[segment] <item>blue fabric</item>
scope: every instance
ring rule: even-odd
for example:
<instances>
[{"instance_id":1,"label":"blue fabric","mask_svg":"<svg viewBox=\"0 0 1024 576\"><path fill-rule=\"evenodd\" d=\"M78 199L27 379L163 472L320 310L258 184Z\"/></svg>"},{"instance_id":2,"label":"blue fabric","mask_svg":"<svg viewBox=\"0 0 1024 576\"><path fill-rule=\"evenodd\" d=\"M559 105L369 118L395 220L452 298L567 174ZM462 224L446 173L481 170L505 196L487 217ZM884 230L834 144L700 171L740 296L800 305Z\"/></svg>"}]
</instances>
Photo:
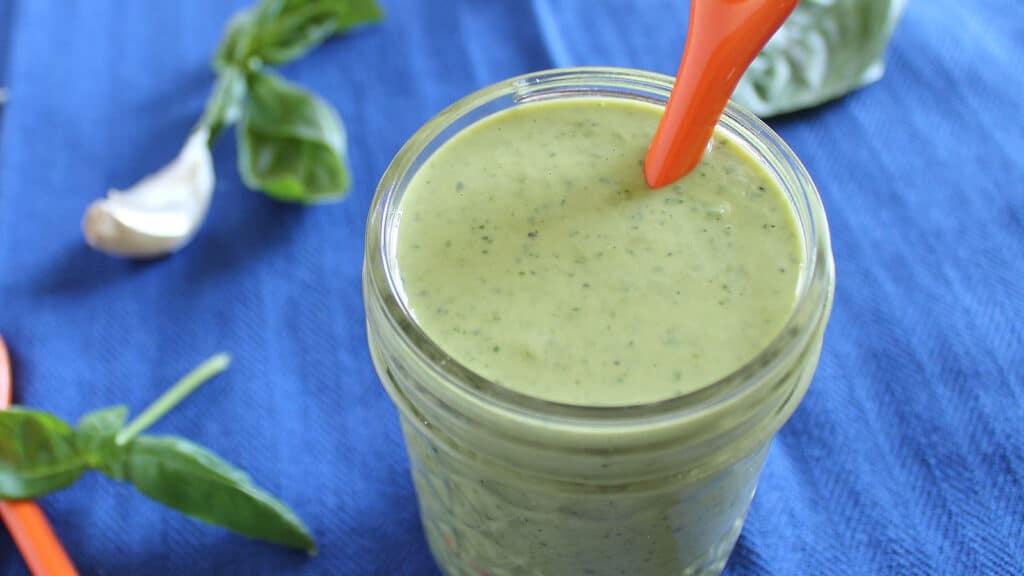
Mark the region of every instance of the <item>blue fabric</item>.
<instances>
[{"instance_id":1,"label":"blue fabric","mask_svg":"<svg viewBox=\"0 0 1024 576\"><path fill-rule=\"evenodd\" d=\"M322 549L315 558L239 538L157 507L131 489L95 475L41 502L83 574L436 574L421 531L397 416L372 370L366 347L360 280L364 220L376 180L403 141L425 120L463 94L505 77L557 65L622 65L673 73L681 50L687 8L684 0L386 0L387 22L329 44L285 73L327 97L346 119L356 186L345 203L307 209L281 206L243 188L236 173L234 141L225 139L216 145L217 189L209 219L192 246L172 258L149 264L120 262L89 251L80 239L79 220L86 205L109 187L127 185L171 159L201 110L213 79L206 63L229 15L247 1L5 0L10 42L0 59L11 92L0 139L0 330L13 349L18 401L72 419L93 408L124 402L137 411L196 362L222 348L235 354L233 367L158 425L158 432L185 434L237 463L310 522ZM885 80L831 105L773 122L818 182L832 226L839 287L820 367L806 399L774 443L749 517L727 574L1024 574L1024 121L1024 10L1018 0L911 1L890 50ZM8 537L0 533L0 575L26 571Z\"/></svg>"}]
</instances>

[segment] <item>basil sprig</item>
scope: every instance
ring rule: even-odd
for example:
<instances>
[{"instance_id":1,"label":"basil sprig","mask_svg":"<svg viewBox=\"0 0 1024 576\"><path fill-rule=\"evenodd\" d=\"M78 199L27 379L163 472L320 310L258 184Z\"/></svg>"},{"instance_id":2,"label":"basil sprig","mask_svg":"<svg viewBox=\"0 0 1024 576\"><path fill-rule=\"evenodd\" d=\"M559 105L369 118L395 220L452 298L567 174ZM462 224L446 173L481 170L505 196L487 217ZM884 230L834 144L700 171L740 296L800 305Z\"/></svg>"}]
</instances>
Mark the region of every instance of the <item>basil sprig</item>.
<instances>
[{"instance_id":1,"label":"basil sprig","mask_svg":"<svg viewBox=\"0 0 1024 576\"><path fill-rule=\"evenodd\" d=\"M238 167L245 184L283 202L313 203L341 198L347 191L350 181L346 157L345 133L342 121L328 104L314 95L268 71L267 66L282 64L302 56L328 38L360 25L378 21L384 16L376 0L262 0L256 7L238 14L231 20L212 63L218 78L200 124L209 130L211 144L230 124L242 123L237 133L239 154Z\"/></svg>"},{"instance_id":2,"label":"basil sprig","mask_svg":"<svg viewBox=\"0 0 1024 576\"><path fill-rule=\"evenodd\" d=\"M229 356L221 354L209 359L187 375L126 426L127 410L124 406L111 407L85 414L74 428L52 414L16 407L0 412L0 500L32 499L69 486L88 470L96 470L113 479L130 483L146 496L199 520L228 529L248 537L315 552L316 546L306 526L287 506L256 486L246 474L199 445L178 437L141 435L144 431L206 381L228 367Z\"/></svg>"}]
</instances>

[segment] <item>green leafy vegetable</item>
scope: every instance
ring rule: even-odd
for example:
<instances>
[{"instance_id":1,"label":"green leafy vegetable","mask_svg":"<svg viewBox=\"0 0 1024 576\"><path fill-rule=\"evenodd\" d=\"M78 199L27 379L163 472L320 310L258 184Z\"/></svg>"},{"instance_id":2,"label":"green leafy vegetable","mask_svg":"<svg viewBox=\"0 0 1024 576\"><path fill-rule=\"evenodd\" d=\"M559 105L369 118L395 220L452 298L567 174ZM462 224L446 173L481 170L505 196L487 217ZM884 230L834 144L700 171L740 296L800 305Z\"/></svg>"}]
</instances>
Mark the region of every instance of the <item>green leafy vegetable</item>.
<instances>
[{"instance_id":1,"label":"green leafy vegetable","mask_svg":"<svg viewBox=\"0 0 1024 576\"><path fill-rule=\"evenodd\" d=\"M274 65L283 63L299 58L331 36L343 33L356 26L381 21L384 13L374 1L336 0L272 0L261 3L255 19L258 24L254 28L253 39L251 43L257 56L265 63Z\"/></svg>"},{"instance_id":2,"label":"green leafy vegetable","mask_svg":"<svg viewBox=\"0 0 1024 576\"><path fill-rule=\"evenodd\" d=\"M123 475L115 479L128 481L148 497L200 520L226 528L248 537L315 552L316 546L308 530L299 518L283 504L254 485L246 474L228 464L200 446L180 438L143 436L128 444L116 468L117 473Z\"/></svg>"},{"instance_id":3,"label":"green leafy vegetable","mask_svg":"<svg viewBox=\"0 0 1024 576\"><path fill-rule=\"evenodd\" d=\"M252 48L256 14L257 7L236 13L228 23L224 36L214 55L212 63L214 70L220 73L227 69L234 68L244 73L248 68L257 69L263 64L258 61L249 61L253 54Z\"/></svg>"},{"instance_id":4,"label":"green leafy vegetable","mask_svg":"<svg viewBox=\"0 0 1024 576\"><path fill-rule=\"evenodd\" d=\"M148 497L202 521L223 527L249 537L315 552L316 546L307 528L288 507L255 485L247 475L200 446L181 438L140 435L202 384L226 368L230 358L222 353L209 359L183 378L126 426L127 409L121 405L92 412L82 417L76 430L51 414L16 408L0 412L0 499L34 498L71 485L86 469L95 469L116 480L129 482Z\"/></svg>"},{"instance_id":5,"label":"green leafy vegetable","mask_svg":"<svg viewBox=\"0 0 1024 576\"><path fill-rule=\"evenodd\" d=\"M742 78L733 96L737 101L762 117L808 108L838 97L881 78L884 70L884 51L907 0L802 0L794 12L756 58Z\"/></svg>"},{"instance_id":6,"label":"green leafy vegetable","mask_svg":"<svg viewBox=\"0 0 1024 576\"><path fill-rule=\"evenodd\" d=\"M98 410L86 414L78 421L77 432L81 440L87 441L89 446L95 446L97 442L112 440L114 435L122 428L127 417L128 412L127 407L121 405Z\"/></svg>"},{"instance_id":7,"label":"green leafy vegetable","mask_svg":"<svg viewBox=\"0 0 1024 576\"><path fill-rule=\"evenodd\" d=\"M129 412L125 406L116 406L88 413L79 420L76 432L76 447L90 468L102 468L110 461L114 459L117 451L116 436L123 426Z\"/></svg>"},{"instance_id":8,"label":"green leafy vegetable","mask_svg":"<svg viewBox=\"0 0 1024 576\"><path fill-rule=\"evenodd\" d=\"M69 425L52 415L13 407L0 413L0 499L29 499L65 487L76 481L85 469L85 462L76 448L75 434Z\"/></svg>"},{"instance_id":9,"label":"green leafy vegetable","mask_svg":"<svg viewBox=\"0 0 1024 576\"><path fill-rule=\"evenodd\" d=\"M297 202L316 202L343 194L349 185L348 171L344 162L345 146L344 129L340 119L328 105L313 95L269 73L252 77L249 88L249 103L238 131L239 167L243 179L248 186L261 189L276 199Z\"/></svg>"},{"instance_id":10,"label":"green leafy vegetable","mask_svg":"<svg viewBox=\"0 0 1024 576\"><path fill-rule=\"evenodd\" d=\"M379 21L384 15L375 0L263 0L259 5L234 17L214 58L214 68L218 73L218 80L201 122L209 130L211 143L225 127L240 121L238 168L246 185L281 201L310 203L339 198L348 190L350 179L346 159L345 133L340 118L326 102L267 71L264 66L281 64L302 56L328 38L362 24Z\"/></svg>"}]
</instances>

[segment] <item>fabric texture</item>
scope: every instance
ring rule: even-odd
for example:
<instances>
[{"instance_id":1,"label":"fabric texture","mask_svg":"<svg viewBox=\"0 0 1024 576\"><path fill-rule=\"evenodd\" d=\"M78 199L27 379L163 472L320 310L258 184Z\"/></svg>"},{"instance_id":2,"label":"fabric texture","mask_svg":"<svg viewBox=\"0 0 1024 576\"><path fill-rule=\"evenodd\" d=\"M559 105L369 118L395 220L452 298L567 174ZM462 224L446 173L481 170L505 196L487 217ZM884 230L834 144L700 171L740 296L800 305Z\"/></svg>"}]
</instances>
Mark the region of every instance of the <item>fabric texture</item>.
<instances>
[{"instance_id":1,"label":"fabric texture","mask_svg":"<svg viewBox=\"0 0 1024 576\"><path fill-rule=\"evenodd\" d=\"M179 376L216 350L232 352L235 364L159 424L155 432L185 434L242 467L308 521L321 547L315 558L228 534L152 504L132 489L91 473L72 488L40 501L83 574L436 574L423 537L397 415L374 374L367 351L360 281L365 216L377 180L403 141L426 120L462 95L505 77L556 66L611 64L674 73L683 44L688 5L684 0L384 0L388 20L328 44L284 73L334 103L347 124L355 187L343 203L304 209L281 205L245 189L237 176L232 136L215 145L217 186L208 220L190 248L170 258L145 264L114 260L85 248L78 225L85 206L109 187L124 187L172 159L201 110L213 82L207 62L230 14L248 1L2 0L0 28L10 35L0 62L10 95L0 126L0 330L13 352L17 401L74 420L89 409L124 402L136 413ZM831 226L839 286L819 368L804 402L773 443L754 503L726 574L1024 574L1024 198L1024 9L1018 0L911 1L890 45L884 80L828 106L771 121L807 166L820 188ZM0 531L0 575L27 572L8 536Z\"/></svg>"}]
</instances>

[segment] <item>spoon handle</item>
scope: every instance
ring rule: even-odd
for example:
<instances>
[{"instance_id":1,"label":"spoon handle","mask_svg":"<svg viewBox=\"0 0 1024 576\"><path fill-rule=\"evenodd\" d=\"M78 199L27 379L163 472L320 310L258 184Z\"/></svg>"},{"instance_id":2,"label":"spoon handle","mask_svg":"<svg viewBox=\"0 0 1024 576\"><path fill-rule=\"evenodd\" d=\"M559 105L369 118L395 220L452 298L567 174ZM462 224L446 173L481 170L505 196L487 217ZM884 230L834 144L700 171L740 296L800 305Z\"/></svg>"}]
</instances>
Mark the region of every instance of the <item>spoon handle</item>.
<instances>
[{"instance_id":1,"label":"spoon handle","mask_svg":"<svg viewBox=\"0 0 1024 576\"><path fill-rule=\"evenodd\" d=\"M699 163L718 121L743 73L758 53L797 5L798 0L692 0L687 40L675 83L662 118L645 160L645 177L650 188L658 188L670 184L683 177Z\"/></svg>"},{"instance_id":2,"label":"spoon handle","mask_svg":"<svg viewBox=\"0 0 1024 576\"><path fill-rule=\"evenodd\" d=\"M38 505L31 501L0 501L0 514L31 573L36 576L76 576L77 572Z\"/></svg>"}]
</instances>

